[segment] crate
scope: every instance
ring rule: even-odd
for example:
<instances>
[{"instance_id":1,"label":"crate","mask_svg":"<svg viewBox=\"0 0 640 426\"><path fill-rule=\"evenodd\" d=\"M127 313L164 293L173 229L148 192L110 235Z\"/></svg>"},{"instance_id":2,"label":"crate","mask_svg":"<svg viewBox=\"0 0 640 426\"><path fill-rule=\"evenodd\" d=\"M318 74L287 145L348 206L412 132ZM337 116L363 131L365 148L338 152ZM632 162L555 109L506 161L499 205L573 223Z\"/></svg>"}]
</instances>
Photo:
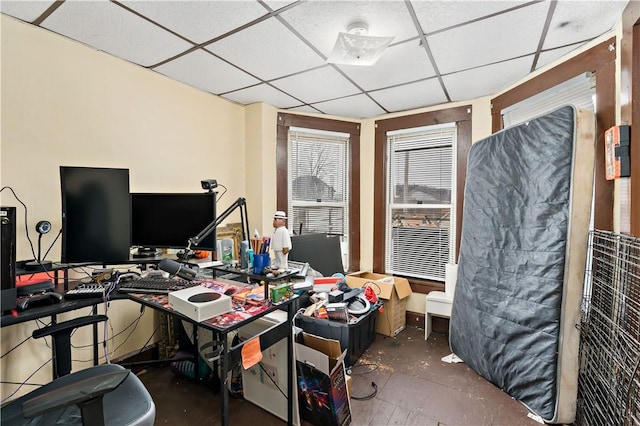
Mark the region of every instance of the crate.
<instances>
[{"instance_id":1,"label":"crate","mask_svg":"<svg viewBox=\"0 0 640 426\"><path fill-rule=\"evenodd\" d=\"M355 364L360 357L375 339L379 304L376 304L368 313L360 316L356 322L343 323L326 319L321 319L313 317L301 316L296 317L296 325L306 332L318 336L339 341L341 346L341 350L347 350L345 361L345 366L349 367Z\"/></svg>"}]
</instances>

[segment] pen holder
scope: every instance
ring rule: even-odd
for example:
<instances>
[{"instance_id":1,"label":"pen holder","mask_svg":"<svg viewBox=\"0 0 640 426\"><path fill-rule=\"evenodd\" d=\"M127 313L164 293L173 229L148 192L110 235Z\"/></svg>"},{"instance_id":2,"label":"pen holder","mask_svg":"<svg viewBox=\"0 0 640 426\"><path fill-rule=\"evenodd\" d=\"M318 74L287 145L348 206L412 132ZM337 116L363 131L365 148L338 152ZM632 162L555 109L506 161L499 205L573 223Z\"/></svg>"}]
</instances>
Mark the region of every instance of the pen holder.
<instances>
[{"instance_id":1,"label":"pen holder","mask_svg":"<svg viewBox=\"0 0 640 426\"><path fill-rule=\"evenodd\" d=\"M254 254L254 258L253 263L254 270L253 270L255 274L262 275L264 274L264 269L270 265L270 258L268 253L264 254Z\"/></svg>"}]
</instances>

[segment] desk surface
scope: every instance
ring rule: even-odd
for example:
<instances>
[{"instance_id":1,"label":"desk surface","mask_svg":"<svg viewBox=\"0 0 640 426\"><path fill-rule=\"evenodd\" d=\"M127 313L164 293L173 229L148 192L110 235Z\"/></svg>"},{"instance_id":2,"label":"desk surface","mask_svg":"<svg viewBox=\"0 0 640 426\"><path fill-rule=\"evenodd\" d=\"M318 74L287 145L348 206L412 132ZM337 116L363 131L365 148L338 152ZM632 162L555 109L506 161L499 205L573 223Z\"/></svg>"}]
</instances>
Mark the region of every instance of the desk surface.
<instances>
[{"instance_id":1,"label":"desk surface","mask_svg":"<svg viewBox=\"0 0 640 426\"><path fill-rule=\"evenodd\" d=\"M59 314L95 305L102 302L101 299L86 299L66 300L64 299L58 303L54 303L46 305L32 307L22 312L18 312L14 315L10 313L2 315L0 318L0 326L3 327L21 323L45 317L50 317Z\"/></svg>"},{"instance_id":2,"label":"desk surface","mask_svg":"<svg viewBox=\"0 0 640 426\"><path fill-rule=\"evenodd\" d=\"M278 309L286 308L297 296L292 299L275 304L267 301L257 305L253 305L246 303L232 302L233 310L228 312L198 323L199 325L212 330L220 332L227 332L237 328L257 317ZM187 321L194 322L193 320L172 309L169 304L167 295L150 294L130 293L129 298L145 305L182 317ZM202 285L219 292L224 293L231 286L227 283L220 282L214 279L202 280ZM238 283L237 290L242 290L247 288Z\"/></svg>"}]
</instances>

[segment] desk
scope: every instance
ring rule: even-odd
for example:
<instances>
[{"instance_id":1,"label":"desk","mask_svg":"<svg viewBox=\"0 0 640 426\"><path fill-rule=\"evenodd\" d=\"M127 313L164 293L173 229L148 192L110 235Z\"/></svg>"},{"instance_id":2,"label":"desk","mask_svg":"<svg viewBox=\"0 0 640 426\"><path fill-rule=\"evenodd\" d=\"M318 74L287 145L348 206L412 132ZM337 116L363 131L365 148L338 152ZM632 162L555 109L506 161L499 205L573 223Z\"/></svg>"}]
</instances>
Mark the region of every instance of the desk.
<instances>
[{"instance_id":1,"label":"desk","mask_svg":"<svg viewBox=\"0 0 640 426\"><path fill-rule=\"evenodd\" d=\"M84 299L68 300L64 299L58 303L32 307L15 315L9 314L5 314L0 317L0 327L5 327L30 321L45 317L49 317L53 325L57 322L57 315L68 312L88 307L92 307L92 314L97 314L97 305L102 303L102 299ZM97 324L93 324L93 338L94 344L93 351L94 365L98 365L99 361L98 346L98 333ZM55 343L52 339L53 379L56 379L56 372ZM56 286L56 291L62 291L61 286Z\"/></svg>"},{"instance_id":2,"label":"desk","mask_svg":"<svg viewBox=\"0 0 640 426\"><path fill-rule=\"evenodd\" d=\"M294 395L293 346L292 322L295 311L295 303L297 296L277 304L266 304L262 306L254 306L242 311L235 310L231 312L217 316L205 321L197 322L173 310L168 304L168 296L164 295L140 294L129 294L129 298L151 308L179 317L195 326L199 326L212 332L217 337L213 340L219 345L215 349L219 352L221 384L221 424L225 426L229 425L229 395L227 389L227 378L232 366L241 360L241 351L246 341L234 346L228 347L228 334L276 310L287 310L287 321L274 326L256 336L260 341L261 350L268 348L283 338L287 337L287 410L288 424L293 425L293 399L298 397ZM212 279L206 286L215 289L217 283Z\"/></svg>"}]
</instances>

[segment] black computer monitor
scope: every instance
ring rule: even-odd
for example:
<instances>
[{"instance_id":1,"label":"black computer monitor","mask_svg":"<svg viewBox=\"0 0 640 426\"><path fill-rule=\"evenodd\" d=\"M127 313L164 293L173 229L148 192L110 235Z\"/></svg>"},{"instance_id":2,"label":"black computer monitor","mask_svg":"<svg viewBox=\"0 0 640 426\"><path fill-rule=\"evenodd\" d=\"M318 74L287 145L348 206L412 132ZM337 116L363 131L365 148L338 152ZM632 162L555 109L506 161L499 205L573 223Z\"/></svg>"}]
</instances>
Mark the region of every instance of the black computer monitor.
<instances>
[{"instance_id":1,"label":"black computer monitor","mask_svg":"<svg viewBox=\"0 0 640 426\"><path fill-rule=\"evenodd\" d=\"M131 241L129 181L129 169L60 166L60 174L62 201L62 262L67 263L96 262L115 262L129 259Z\"/></svg>"},{"instance_id":2,"label":"black computer monitor","mask_svg":"<svg viewBox=\"0 0 640 426\"><path fill-rule=\"evenodd\" d=\"M138 257L153 256L158 248L171 248L184 249L188 244L189 238L195 237L216 218L215 201L215 193L131 193L132 215L132 246L138 247ZM215 231L200 242L194 249L210 250L214 251L216 247L216 235Z\"/></svg>"}]
</instances>

